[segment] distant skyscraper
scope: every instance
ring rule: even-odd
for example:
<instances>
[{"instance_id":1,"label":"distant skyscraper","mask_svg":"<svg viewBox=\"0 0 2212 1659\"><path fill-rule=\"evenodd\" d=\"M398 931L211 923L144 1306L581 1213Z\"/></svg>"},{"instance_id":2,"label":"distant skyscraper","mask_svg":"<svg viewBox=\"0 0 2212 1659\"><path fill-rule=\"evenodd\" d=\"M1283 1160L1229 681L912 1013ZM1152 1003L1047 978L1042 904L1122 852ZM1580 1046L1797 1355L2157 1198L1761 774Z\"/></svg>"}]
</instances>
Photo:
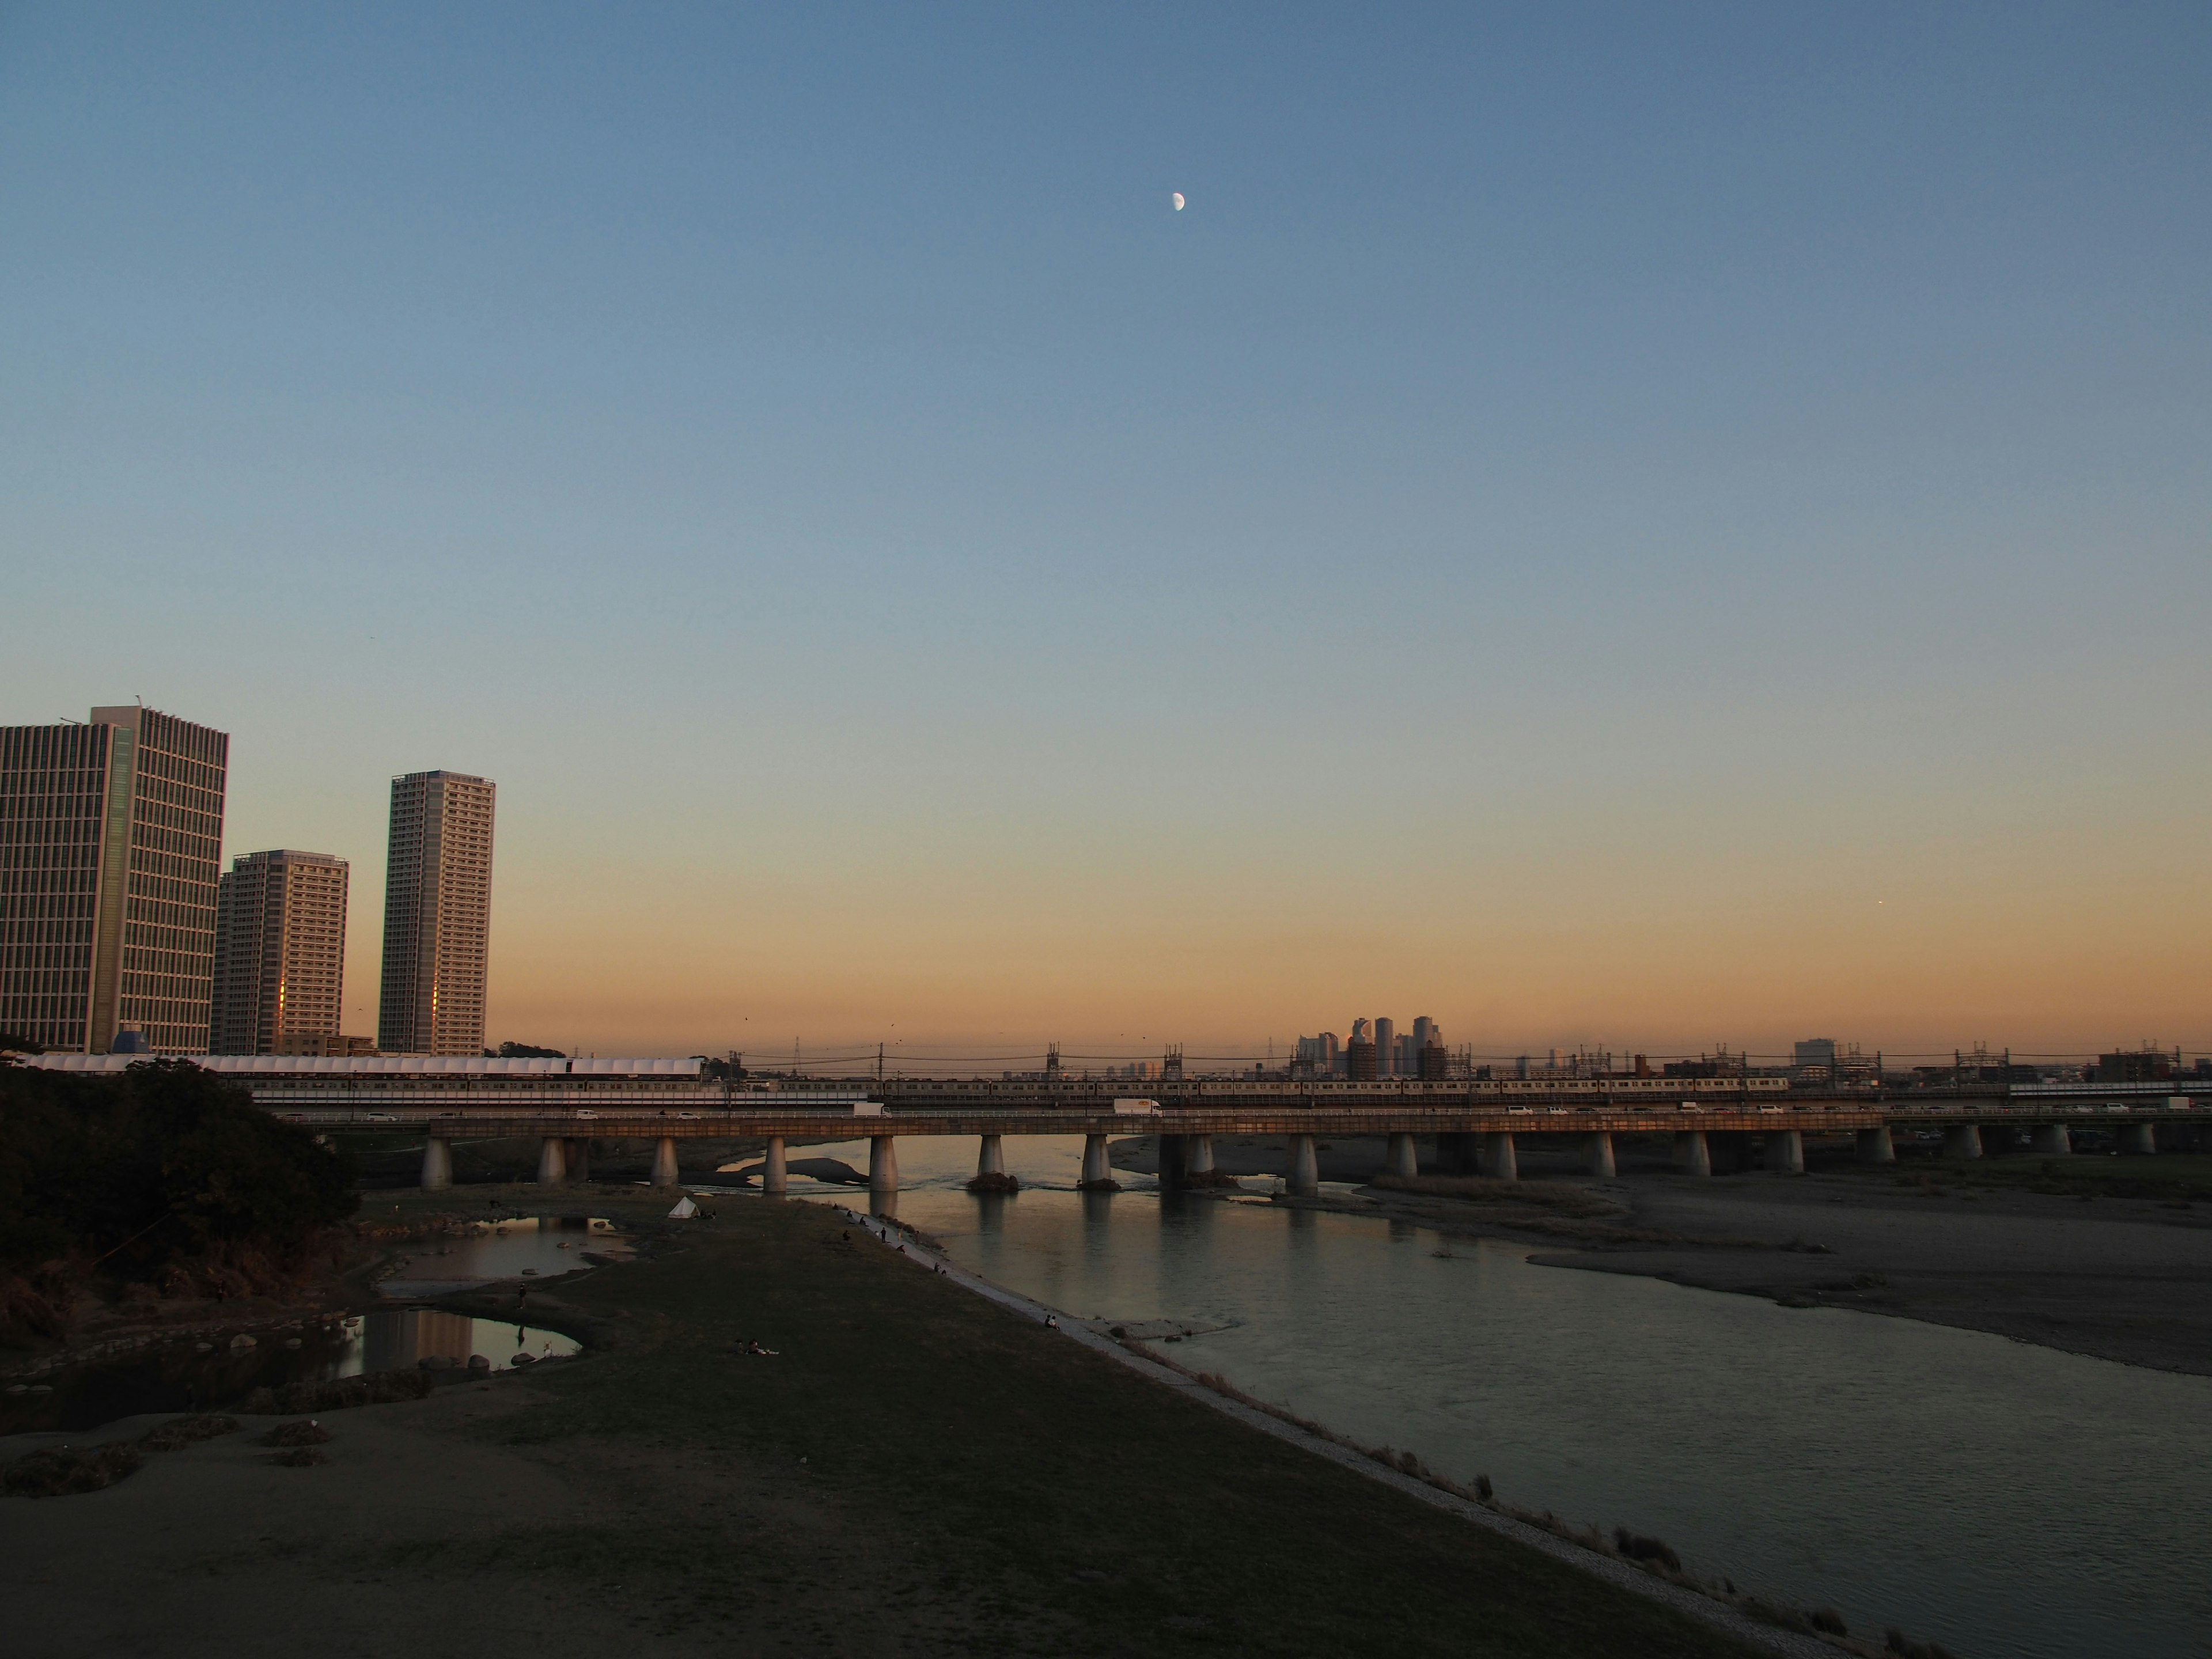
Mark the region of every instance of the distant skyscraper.
<instances>
[{"instance_id":1,"label":"distant skyscraper","mask_svg":"<svg viewBox=\"0 0 2212 1659\"><path fill-rule=\"evenodd\" d=\"M482 1049L484 1025L495 786L483 778L438 770L398 777L392 782L378 1047L389 1053L476 1056Z\"/></svg>"},{"instance_id":2,"label":"distant skyscraper","mask_svg":"<svg viewBox=\"0 0 2212 1659\"><path fill-rule=\"evenodd\" d=\"M1339 1068L1340 1049L1339 1040L1334 1033L1325 1032L1316 1036L1298 1036L1293 1060L1293 1074L1308 1078L1327 1078L1334 1075Z\"/></svg>"},{"instance_id":3,"label":"distant skyscraper","mask_svg":"<svg viewBox=\"0 0 2212 1659\"><path fill-rule=\"evenodd\" d=\"M227 778L228 735L133 705L92 709L90 723L0 727L0 1030L58 1050L107 1054L127 1029L152 1053L198 1054L208 1050L218 872Z\"/></svg>"},{"instance_id":4,"label":"distant skyscraper","mask_svg":"<svg viewBox=\"0 0 2212 1659\"><path fill-rule=\"evenodd\" d=\"M1345 1048L1345 1074L1350 1081L1374 1080L1377 1074L1377 1046L1370 1032L1370 1023L1362 1017L1352 1021L1350 1038Z\"/></svg>"},{"instance_id":5,"label":"distant skyscraper","mask_svg":"<svg viewBox=\"0 0 2212 1659\"><path fill-rule=\"evenodd\" d=\"M218 1054L271 1054L301 1052L311 1038L317 1052L325 1052L340 1030L349 866L328 854L278 849L239 856L220 882L210 1047Z\"/></svg>"},{"instance_id":6,"label":"distant skyscraper","mask_svg":"<svg viewBox=\"0 0 2212 1659\"><path fill-rule=\"evenodd\" d=\"M1378 1018L1374 1022L1374 1042L1376 1053L1376 1077L1387 1079L1395 1074L1396 1042L1395 1022L1388 1018Z\"/></svg>"}]
</instances>

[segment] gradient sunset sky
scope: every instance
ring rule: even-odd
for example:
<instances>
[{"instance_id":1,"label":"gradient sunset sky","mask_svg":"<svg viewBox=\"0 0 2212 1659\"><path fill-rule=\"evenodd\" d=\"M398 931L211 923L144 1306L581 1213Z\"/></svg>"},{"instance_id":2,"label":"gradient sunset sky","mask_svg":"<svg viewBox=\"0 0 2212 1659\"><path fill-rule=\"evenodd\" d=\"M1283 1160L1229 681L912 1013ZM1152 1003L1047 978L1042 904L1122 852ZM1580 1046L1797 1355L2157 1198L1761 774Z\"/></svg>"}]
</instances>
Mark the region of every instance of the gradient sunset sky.
<instances>
[{"instance_id":1,"label":"gradient sunset sky","mask_svg":"<svg viewBox=\"0 0 2212 1659\"><path fill-rule=\"evenodd\" d=\"M353 860L347 1029L374 1032L388 778L432 766L483 773L500 785L489 1035L609 1054L892 1044L892 1060L1028 1052L1247 1054L1363 1016L1428 1014L1484 1054L1593 1042L1661 1054L1827 1034L1895 1053L2212 1044L2212 8L2185 6L138 7L0 4L0 721L49 720L131 697L234 734L227 852L307 847Z\"/></svg>"}]
</instances>

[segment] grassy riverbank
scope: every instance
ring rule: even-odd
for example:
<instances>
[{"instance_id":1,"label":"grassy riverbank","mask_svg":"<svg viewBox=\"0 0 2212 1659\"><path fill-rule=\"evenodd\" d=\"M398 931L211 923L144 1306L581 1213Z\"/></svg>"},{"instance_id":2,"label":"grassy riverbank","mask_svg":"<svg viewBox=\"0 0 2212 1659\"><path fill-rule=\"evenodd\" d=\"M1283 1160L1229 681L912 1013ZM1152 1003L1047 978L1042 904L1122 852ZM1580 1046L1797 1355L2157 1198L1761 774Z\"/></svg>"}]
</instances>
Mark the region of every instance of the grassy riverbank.
<instances>
[{"instance_id":1,"label":"grassy riverbank","mask_svg":"<svg viewBox=\"0 0 2212 1659\"><path fill-rule=\"evenodd\" d=\"M150 1576L216 1628L243 1583L344 1612L352 1651L411 1646L419 1618L383 1619L385 1608L443 1607L462 1627L509 1616L538 1648L580 1652L622 1634L726 1651L1146 1653L1199 1650L1289 1654L1701 1655L1747 1652L1724 1636L1234 1422L928 1274L856 1236L818 1206L732 1200L640 1261L551 1288L580 1324L615 1334L612 1346L571 1366L338 1417L328 1467L270 1470L219 1449L183 1452L108 1492L45 1505L57 1522L33 1553L63 1552L90 1506L175 1504L197 1518L185 1543L147 1519L148 1559L117 1560L139 1531L105 1523L82 1591L89 1610L118 1571ZM467 1467L493 1483L552 1472L561 1495L528 1508L472 1510L445 1488L406 1491L409 1470ZM301 1495L324 1482L313 1522L276 1529L253 1487ZM17 1562L15 1594L66 1600L52 1559ZM557 1590L565 1613L554 1627L507 1612ZM773 1358L735 1352L740 1340L778 1351ZM592 1212L620 1213L632 1200L601 1198ZM410 1459L393 1436L430 1448ZM35 1608L46 1627L67 1606Z\"/></svg>"}]
</instances>

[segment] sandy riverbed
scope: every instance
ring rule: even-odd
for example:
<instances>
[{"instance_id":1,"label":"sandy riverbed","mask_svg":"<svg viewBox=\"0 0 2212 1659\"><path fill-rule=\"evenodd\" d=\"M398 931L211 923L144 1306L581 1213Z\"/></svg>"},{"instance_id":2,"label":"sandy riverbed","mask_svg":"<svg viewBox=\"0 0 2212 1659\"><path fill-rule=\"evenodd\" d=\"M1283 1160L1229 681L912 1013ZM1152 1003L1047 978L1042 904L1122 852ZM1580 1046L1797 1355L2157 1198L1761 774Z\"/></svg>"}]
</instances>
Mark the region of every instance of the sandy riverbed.
<instances>
[{"instance_id":1,"label":"sandy riverbed","mask_svg":"<svg viewBox=\"0 0 2212 1659\"><path fill-rule=\"evenodd\" d=\"M1785 1176L1761 1173L1700 1178L1642 1170L1603 1182L1539 1165L1534 1177L1581 1190L1616 1207L1591 1225L1565 1213L1545 1232L1512 1224L1529 1213L1513 1206L1370 1188L1296 1202L1418 1220L1440 1229L1524 1241L1539 1265L1656 1277L1705 1289L1768 1297L1793 1304L1846 1307L1982 1330L2053 1348L2156 1369L2212 1376L2212 1204L2179 1205L2154 1199L2037 1193L2010 1185L1962 1184L1956 1170L1928 1164ZM2180 1164L2165 1158L2139 1160L2152 1171Z\"/></svg>"},{"instance_id":2,"label":"sandy riverbed","mask_svg":"<svg viewBox=\"0 0 2212 1659\"><path fill-rule=\"evenodd\" d=\"M271 1420L173 1453L101 1492L50 1499L0 1498L0 1581L12 1656L333 1654L342 1659L489 1647L565 1656L627 1651L823 1654L1166 1653L1199 1645L1285 1653L1458 1655L1478 1628L1497 1655L1722 1656L1747 1650L1711 1628L1238 1423L863 1241L823 1206L735 1203L661 1237L651 1255L566 1282L541 1311L598 1334L597 1352L547 1371L441 1389L428 1400L326 1413L326 1464L277 1468L252 1437ZM649 1225L645 1200L610 1200L603 1206ZM1 1461L54 1437L0 1442Z\"/></svg>"}]
</instances>

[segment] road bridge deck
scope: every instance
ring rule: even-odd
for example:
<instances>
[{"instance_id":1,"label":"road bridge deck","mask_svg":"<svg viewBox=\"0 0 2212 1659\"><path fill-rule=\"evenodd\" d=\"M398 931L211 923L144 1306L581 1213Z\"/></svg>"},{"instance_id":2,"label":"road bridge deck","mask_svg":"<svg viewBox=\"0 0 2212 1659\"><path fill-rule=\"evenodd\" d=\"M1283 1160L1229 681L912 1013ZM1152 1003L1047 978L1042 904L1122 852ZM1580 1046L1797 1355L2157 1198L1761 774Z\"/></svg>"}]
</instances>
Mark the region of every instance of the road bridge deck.
<instances>
[{"instance_id":1,"label":"road bridge deck","mask_svg":"<svg viewBox=\"0 0 2212 1659\"><path fill-rule=\"evenodd\" d=\"M1878 1127L1917 1127L2058 1122L2083 1127L2115 1115L2023 1104L1905 1106L1864 1102L1799 1109L1562 1109L1553 1110L1413 1105L1394 1109L1212 1107L1142 1114L1010 1108L937 1111L896 1109L867 1115L793 1104L729 1109L483 1106L464 1102L362 1107L264 1102L280 1117L319 1127L355 1128L403 1126L453 1136L556 1134L602 1138L713 1138L862 1139L882 1135L1074 1135L1078 1134L1357 1135L1511 1133L1522 1135L1705 1132L1841 1134ZM2212 1123L2212 1112L2136 1106L2125 1116Z\"/></svg>"}]
</instances>

